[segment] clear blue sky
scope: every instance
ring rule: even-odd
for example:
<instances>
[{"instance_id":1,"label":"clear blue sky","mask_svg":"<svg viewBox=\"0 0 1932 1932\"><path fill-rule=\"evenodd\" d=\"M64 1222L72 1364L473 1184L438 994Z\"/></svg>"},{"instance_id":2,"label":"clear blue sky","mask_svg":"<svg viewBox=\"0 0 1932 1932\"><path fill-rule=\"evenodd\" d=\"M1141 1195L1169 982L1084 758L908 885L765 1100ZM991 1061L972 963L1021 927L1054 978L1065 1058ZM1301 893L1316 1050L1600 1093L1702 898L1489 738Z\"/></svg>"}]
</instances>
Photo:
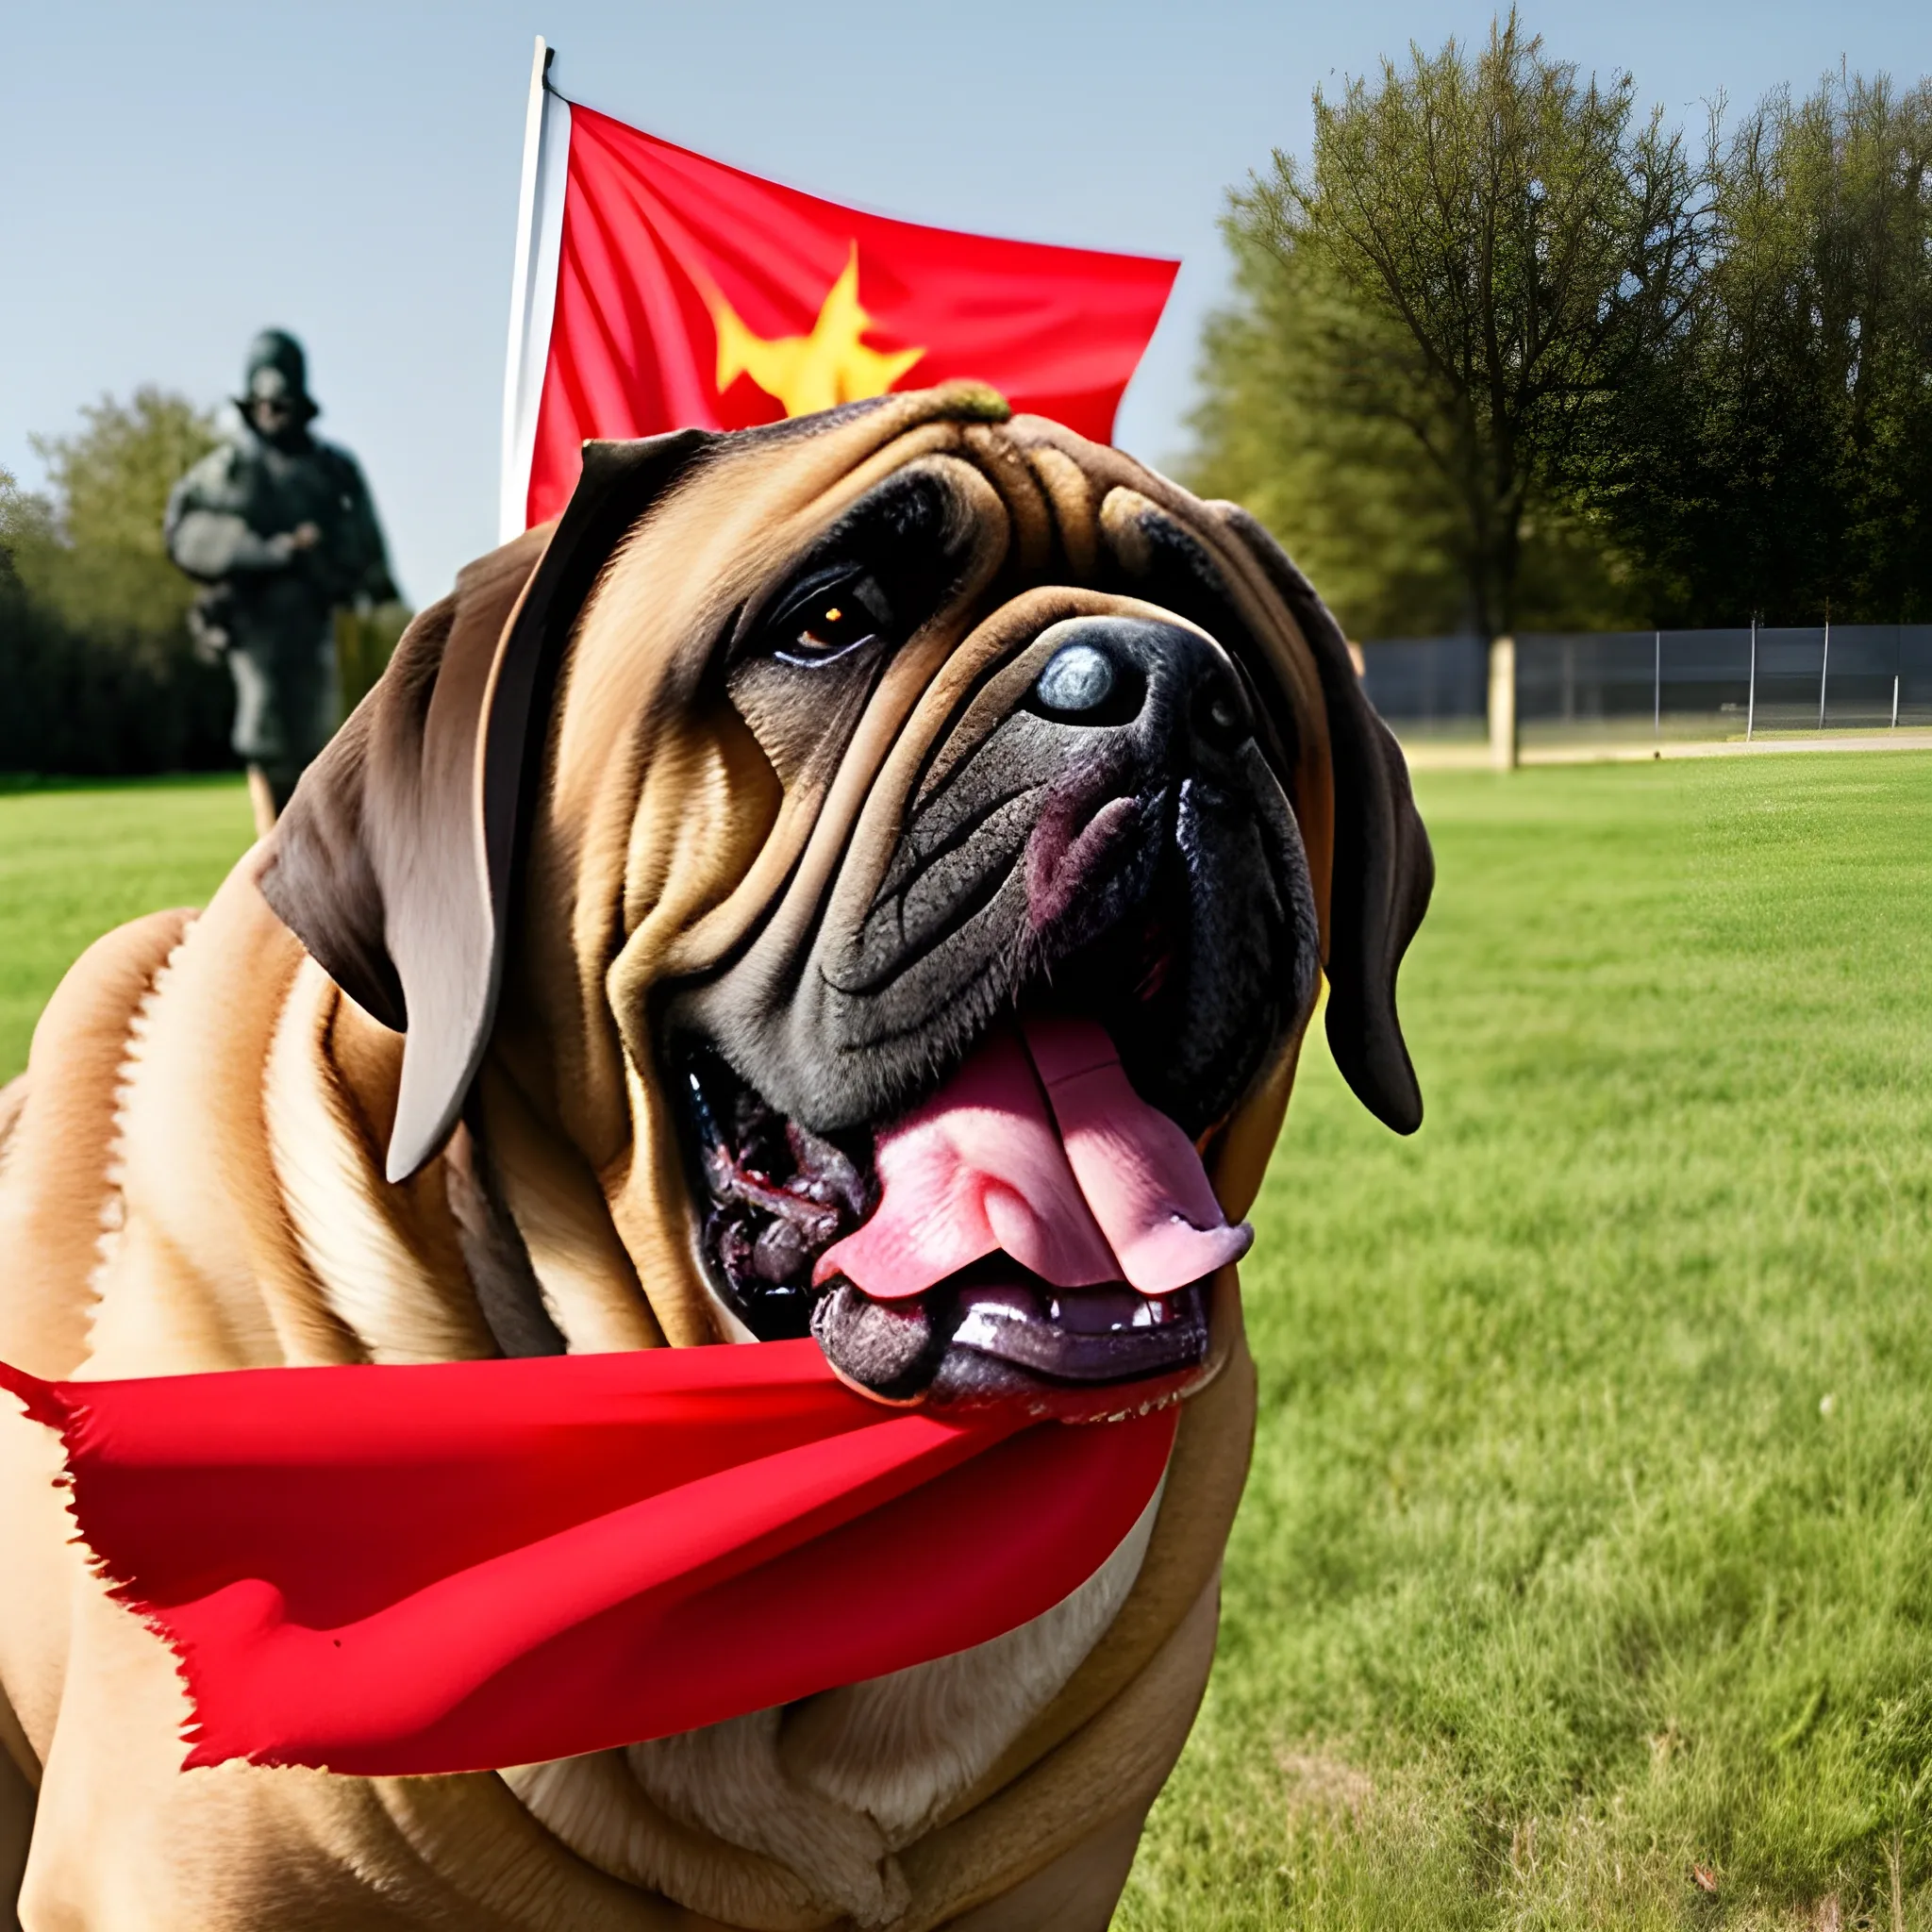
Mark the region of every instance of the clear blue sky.
<instances>
[{"instance_id":1,"label":"clear blue sky","mask_svg":"<svg viewBox=\"0 0 1932 1932\"><path fill-rule=\"evenodd\" d=\"M1224 284L1217 223L1225 189L1279 146L1306 146L1311 92L1407 46L1486 31L1488 9L1430 0L1283 5L1237 0L861 4L861 0L445 0L317 6L59 3L10 8L0 80L0 464L36 481L28 433L67 430L83 402L155 380L210 403L232 389L246 339L265 323L291 326L308 342L324 432L355 449L370 474L407 593L424 603L492 541L500 396L525 93L534 33L560 48L554 77L563 92L672 139L824 194L930 223L1183 257L1174 300L1119 420L1122 444L1158 462L1184 448L1197 330ZM1645 96L1694 127L1718 91L1742 104L1782 80L1807 87L1840 63L1909 81L1932 70L1932 6L1917 0L1624 0L1610 6L1568 1L1524 10L1552 51L1601 72L1628 66Z\"/></svg>"}]
</instances>

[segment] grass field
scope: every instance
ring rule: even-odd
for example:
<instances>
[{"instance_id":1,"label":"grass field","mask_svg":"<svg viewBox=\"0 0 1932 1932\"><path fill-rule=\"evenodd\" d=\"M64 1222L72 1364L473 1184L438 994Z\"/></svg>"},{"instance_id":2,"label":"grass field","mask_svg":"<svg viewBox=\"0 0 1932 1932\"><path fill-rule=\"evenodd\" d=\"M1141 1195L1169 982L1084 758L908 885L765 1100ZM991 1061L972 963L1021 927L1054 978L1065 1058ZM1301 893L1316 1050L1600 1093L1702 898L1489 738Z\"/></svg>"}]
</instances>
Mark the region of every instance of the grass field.
<instances>
[{"instance_id":1,"label":"grass field","mask_svg":"<svg viewBox=\"0 0 1932 1932\"><path fill-rule=\"evenodd\" d=\"M1201 1724L1155 1816L1122 1920L1126 1926L1723 1926L1932 1924L1932 760L1905 755L1429 776L1419 788L1441 865L1435 907L1404 976L1404 1007L1430 1114L1409 1142L1376 1128L1320 1054L1307 1065L1259 1212L1246 1296L1263 1391L1257 1458L1228 1560L1223 1646Z\"/></svg>"},{"instance_id":2,"label":"grass field","mask_svg":"<svg viewBox=\"0 0 1932 1932\"><path fill-rule=\"evenodd\" d=\"M1404 976L1404 1008L1430 1116L1407 1142L1376 1127L1314 1050L1262 1203L1246 1284L1263 1400L1256 1469L1229 1557L1222 1654L1199 1727L1154 1817L1119 1923L1125 1927L1932 1926L1932 759L1902 755L1426 776L1418 783L1441 865L1436 906ZM31 1008L86 938L131 910L203 896L248 834L236 782L0 794L0 1072L21 1063Z\"/></svg>"},{"instance_id":3,"label":"grass field","mask_svg":"<svg viewBox=\"0 0 1932 1932\"><path fill-rule=\"evenodd\" d=\"M49 992L72 960L101 933L139 914L173 906L203 904L254 835L244 782L239 774L117 784L89 782L0 789L0 1081L24 1068L35 1020Z\"/></svg>"}]
</instances>

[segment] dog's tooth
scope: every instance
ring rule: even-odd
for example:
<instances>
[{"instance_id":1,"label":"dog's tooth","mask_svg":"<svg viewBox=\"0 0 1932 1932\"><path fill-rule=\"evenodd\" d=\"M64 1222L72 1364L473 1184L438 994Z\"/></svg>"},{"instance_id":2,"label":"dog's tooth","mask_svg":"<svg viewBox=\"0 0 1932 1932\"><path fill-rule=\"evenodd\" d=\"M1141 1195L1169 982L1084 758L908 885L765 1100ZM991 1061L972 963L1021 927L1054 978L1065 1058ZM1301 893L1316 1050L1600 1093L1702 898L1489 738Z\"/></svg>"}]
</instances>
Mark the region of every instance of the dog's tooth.
<instances>
[{"instance_id":1,"label":"dog's tooth","mask_svg":"<svg viewBox=\"0 0 1932 1932\"><path fill-rule=\"evenodd\" d=\"M777 1285L794 1281L803 1274L810 1257L807 1241L798 1227L787 1221L774 1220L761 1231L752 1248L751 1264L753 1271L763 1280Z\"/></svg>"},{"instance_id":2,"label":"dog's tooth","mask_svg":"<svg viewBox=\"0 0 1932 1932\"><path fill-rule=\"evenodd\" d=\"M871 1191L855 1164L838 1146L788 1119L786 1135L800 1172L827 1191L816 1193L813 1198L837 1200L857 1220L863 1219L872 1205Z\"/></svg>"}]
</instances>

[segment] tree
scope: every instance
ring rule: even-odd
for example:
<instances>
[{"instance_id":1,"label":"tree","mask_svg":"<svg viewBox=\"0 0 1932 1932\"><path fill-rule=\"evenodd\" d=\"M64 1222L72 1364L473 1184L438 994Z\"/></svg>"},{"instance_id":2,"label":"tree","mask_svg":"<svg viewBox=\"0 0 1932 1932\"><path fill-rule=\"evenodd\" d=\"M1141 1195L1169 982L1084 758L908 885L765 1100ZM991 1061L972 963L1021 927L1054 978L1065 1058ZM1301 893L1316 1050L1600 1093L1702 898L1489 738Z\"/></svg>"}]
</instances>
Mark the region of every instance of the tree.
<instances>
[{"instance_id":1,"label":"tree","mask_svg":"<svg viewBox=\"0 0 1932 1932\"><path fill-rule=\"evenodd\" d=\"M71 624L121 637L127 647L151 657L187 648L183 619L196 589L166 557L161 535L163 512L172 485L217 441L212 420L185 398L147 385L125 404L108 396L82 410L84 428L67 437L34 437L34 446L45 462L56 506L56 542L32 547L23 575Z\"/></svg>"},{"instance_id":2,"label":"tree","mask_svg":"<svg viewBox=\"0 0 1932 1932\"><path fill-rule=\"evenodd\" d=\"M1691 325L1646 378L1651 397L1625 415L1616 482L1600 498L1624 541L1654 561L1666 613L1687 622L1735 623L1751 612L1773 622L1890 621L1932 615L1932 84L1897 94L1888 79L1838 75L1800 103L1781 89L1710 147L1714 243Z\"/></svg>"},{"instance_id":3,"label":"tree","mask_svg":"<svg viewBox=\"0 0 1932 1932\"><path fill-rule=\"evenodd\" d=\"M1196 445L1185 475L1200 493L1241 500L1284 540L1354 636L1440 635L1467 629L1474 623L1457 494L1441 470L1424 457L1408 426L1387 413L1363 410L1341 363L1340 345L1370 341L1387 321L1318 275L1310 252L1282 256L1251 237L1237 209L1224 225L1235 260L1236 301L1208 320L1202 354L1203 400L1191 418ZM1515 620L1541 629L1619 627L1642 620L1630 571L1594 521L1548 499L1526 510L1520 531Z\"/></svg>"},{"instance_id":4,"label":"tree","mask_svg":"<svg viewBox=\"0 0 1932 1932\"><path fill-rule=\"evenodd\" d=\"M1378 86L1350 79L1339 102L1316 92L1313 155L1307 167L1277 149L1271 173L1233 194L1227 225L1246 299L1209 335L1200 476L1255 467L1257 435L1278 437L1274 473L1305 508L1325 499L1332 516L1352 499L1374 525L1415 528L1407 555L1419 590L1439 605L1453 581L1464 621L1486 634L1515 627L1540 557L1565 558L1614 599L1618 581L1582 483L1599 468L1626 379L1687 327L1708 225L1698 173L1658 114L1639 123L1630 75L1580 83L1575 66L1549 59L1510 13L1474 58L1453 40L1433 57L1413 46L1406 71L1385 60ZM1273 425L1241 408L1253 384L1239 360L1257 352L1285 375ZM1347 491L1348 471L1363 464L1376 478ZM1317 475L1343 490L1308 489Z\"/></svg>"},{"instance_id":5,"label":"tree","mask_svg":"<svg viewBox=\"0 0 1932 1932\"><path fill-rule=\"evenodd\" d=\"M1203 494L1239 499L1282 538L1354 634L1450 633L1468 621L1467 599L1456 556L1456 508L1438 471L1421 461L1408 430L1386 415L1361 413L1342 399L1332 349L1337 341L1368 336L1377 321L1320 277L1308 253L1278 255L1232 213L1223 225L1235 259L1236 302L1208 320L1202 351L1203 400L1192 418L1196 448L1186 479Z\"/></svg>"},{"instance_id":6,"label":"tree","mask_svg":"<svg viewBox=\"0 0 1932 1932\"><path fill-rule=\"evenodd\" d=\"M194 588L166 558L159 535L162 512L173 479L212 443L211 425L184 399L149 388L125 405L108 398L84 413L84 427L73 436L35 441L48 464L51 493L22 491L8 476L0 485L0 770L74 773L116 773L228 763L227 726L233 700L225 672L194 659L183 619Z\"/></svg>"}]
</instances>

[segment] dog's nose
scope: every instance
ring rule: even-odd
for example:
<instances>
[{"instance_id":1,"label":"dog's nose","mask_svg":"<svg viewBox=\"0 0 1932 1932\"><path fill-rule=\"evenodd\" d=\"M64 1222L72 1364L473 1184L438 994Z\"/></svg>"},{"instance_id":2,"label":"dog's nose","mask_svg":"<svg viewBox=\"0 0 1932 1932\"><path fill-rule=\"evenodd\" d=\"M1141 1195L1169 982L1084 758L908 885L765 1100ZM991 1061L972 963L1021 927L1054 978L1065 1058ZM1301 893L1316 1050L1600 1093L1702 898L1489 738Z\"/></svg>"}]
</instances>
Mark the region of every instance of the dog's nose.
<instances>
[{"instance_id":1,"label":"dog's nose","mask_svg":"<svg viewBox=\"0 0 1932 1932\"><path fill-rule=\"evenodd\" d=\"M1051 658L1036 681L1035 690L1042 708L1065 717L1098 711L1112 694L1118 680L1113 660L1105 650L1083 639L1068 642Z\"/></svg>"},{"instance_id":2,"label":"dog's nose","mask_svg":"<svg viewBox=\"0 0 1932 1932\"><path fill-rule=\"evenodd\" d=\"M1058 645L1036 679L1031 695L1031 708L1058 722L1086 725L1117 725L1141 721L1214 750L1228 750L1252 735L1252 717L1236 671L1221 648L1205 635L1181 625L1131 618L1096 616L1064 620L1042 633L1040 642Z\"/></svg>"}]
</instances>

